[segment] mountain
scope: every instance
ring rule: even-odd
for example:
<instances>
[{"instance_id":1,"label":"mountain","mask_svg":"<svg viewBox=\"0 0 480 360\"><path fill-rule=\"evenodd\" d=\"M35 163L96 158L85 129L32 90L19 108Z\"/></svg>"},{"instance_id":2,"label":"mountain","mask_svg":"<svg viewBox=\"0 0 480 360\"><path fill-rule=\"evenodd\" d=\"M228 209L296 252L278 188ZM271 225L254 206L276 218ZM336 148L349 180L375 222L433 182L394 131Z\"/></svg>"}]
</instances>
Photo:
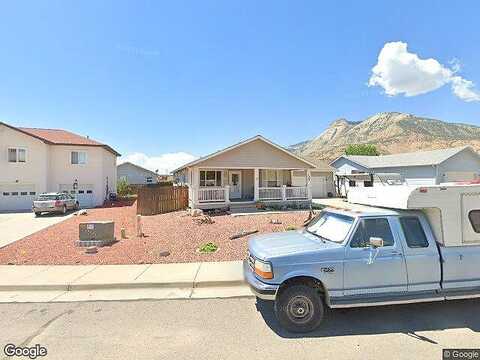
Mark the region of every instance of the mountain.
<instances>
[{"instance_id":1,"label":"mountain","mask_svg":"<svg viewBox=\"0 0 480 360\"><path fill-rule=\"evenodd\" d=\"M480 147L480 126L457 123L450 123L434 119L420 117L410 114L395 112L384 112L371 116L360 122L353 122L342 118L332 122L328 128L315 138L291 146L290 150L308 159L317 160L332 160L344 153L346 147L350 144L360 144L365 143L374 144L381 154L387 154L407 152L422 150L430 150L470 145L478 151Z\"/></svg>"}]
</instances>

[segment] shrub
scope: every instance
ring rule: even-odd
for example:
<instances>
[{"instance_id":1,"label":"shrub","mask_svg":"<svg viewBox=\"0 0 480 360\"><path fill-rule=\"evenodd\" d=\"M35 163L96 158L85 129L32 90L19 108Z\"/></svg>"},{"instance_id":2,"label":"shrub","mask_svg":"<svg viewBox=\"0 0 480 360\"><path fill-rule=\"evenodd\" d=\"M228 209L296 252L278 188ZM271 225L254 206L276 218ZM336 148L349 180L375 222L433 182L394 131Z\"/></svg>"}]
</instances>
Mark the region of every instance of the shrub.
<instances>
[{"instance_id":1,"label":"shrub","mask_svg":"<svg viewBox=\"0 0 480 360\"><path fill-rule=\"evenodd\" d=\"M133 194L133 190L129 184L128 183L126 179L120 179L117 183L117 193L120 197L124 197Z\"/></svg>"},{"instance_id":2,"label":"shrub","mask_svg":"<svg viewBox=\"0 0 480 360\"><path fill-rule=\"evenodd\" d=\"M375 145L371 144L351 144L349 145L348 145L345 151L346 156L347 155L362 155L373 156L377 156L380 154L377 150Z\"/></svg>"},{"instance_id":3,"label":"shrub","mask_svg":"<svg viewBox=\"0 0 480 360\"><path fill-rule=\"evenodd\" d=\"M288 225L286 228L287 231L296 230L297 228L296 226L292 225Z\"/></svg>"},{"instance_id":4,"label":"shrub","mask_svg":"<svg viewBox=\"0 0 480 360\"><path fill-rule=\"evenodd\" d=\"M217 251L218 247L217 245L211 242L210 242L203 245L199 248L199 252L206 253L212 253Z\"/></svg>"}]
</instances>

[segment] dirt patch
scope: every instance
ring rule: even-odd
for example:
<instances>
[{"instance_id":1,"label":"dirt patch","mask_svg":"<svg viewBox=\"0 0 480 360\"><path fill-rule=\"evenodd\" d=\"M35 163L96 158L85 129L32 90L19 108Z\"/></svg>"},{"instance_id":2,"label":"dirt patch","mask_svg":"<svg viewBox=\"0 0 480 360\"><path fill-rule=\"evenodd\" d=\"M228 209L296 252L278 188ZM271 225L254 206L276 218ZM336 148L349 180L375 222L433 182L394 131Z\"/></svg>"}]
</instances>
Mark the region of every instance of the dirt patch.
<instances>
[{"instance_id":1,"label":"dirt patch","mask_svg":"<svg viewBox=\"0 0 480 360\"><path fill-rule=\"evenodd\" d=\"M215 216L213 224L196 222L183 211L160 215L143 217L143 230L146 237L137 237L135 230L136 207L126 202L123 206L111 205L106 208L90 209L87 216L77 216L24 238L0 250L0 264L131 264L241 260L245 258L248 239L252 236L247 236L232 240L228 237L243 231L257 230L262 233L285 231L289 227L301 227L309 212L291 212L282 214L258 215L233 217L228 215ZM92 220L113 220L115 224L115 236L120 241L110 246L99 248L97 254L89 255L84 253L85 249L76 247L74 243L78 238L78 223ZM218 246L218 251L207 254L201 253L196 250L207 242L212 242ZM121 239L121 228L125 228L127 239ZM272 224L273 219L278 219L281 224Z\"/></svg>"}]
</instances>

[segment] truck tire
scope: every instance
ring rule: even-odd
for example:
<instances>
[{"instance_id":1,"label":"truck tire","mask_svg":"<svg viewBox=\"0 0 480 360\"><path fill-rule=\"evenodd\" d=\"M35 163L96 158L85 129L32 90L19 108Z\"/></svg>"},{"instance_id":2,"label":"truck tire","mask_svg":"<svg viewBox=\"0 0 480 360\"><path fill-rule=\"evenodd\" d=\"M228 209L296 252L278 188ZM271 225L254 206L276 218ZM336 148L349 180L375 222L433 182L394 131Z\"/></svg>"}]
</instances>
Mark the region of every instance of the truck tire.
<instances>
[{"instance_id":1,"label":"truck tire","mask_svg":"<svg viewBox=\"0 0 480 360\"><path fill-rule=\"evenodd\" d=\"M324 315L324 307L322 299L315 289L307 285L299 284L290 286L280 293L275 302L275 313L278 320L282 326L289 331L297 333L304 333L312 331L318 327L323 319Z\"/></svg>"}]
</instances>

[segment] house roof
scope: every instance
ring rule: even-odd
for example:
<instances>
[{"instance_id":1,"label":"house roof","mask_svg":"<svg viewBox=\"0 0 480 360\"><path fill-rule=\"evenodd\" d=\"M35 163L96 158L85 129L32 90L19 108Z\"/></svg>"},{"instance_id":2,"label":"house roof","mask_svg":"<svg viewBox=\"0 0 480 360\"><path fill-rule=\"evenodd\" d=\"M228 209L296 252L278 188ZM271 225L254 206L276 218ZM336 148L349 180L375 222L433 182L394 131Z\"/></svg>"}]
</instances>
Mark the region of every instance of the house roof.
<instances>
[{"instance_id":1,"label":"house roof","mask_svg":"<svg viewBox=\"0 0 480 360\"><path fill-rule=\"evenodd\" d=\"M126 161L128 162L124 162L118 165L117 164L117 168L121 166L128 165L132 166L139 169L140 170L150 174L153 176L158 176L160 175L155 172L150 170L142 167L133 163ZM161 174L160 176L162 176ZM164 174L163 176L165 176Z\"/></svg>"},{"instance_id":2,"label":"house roof","mask_svg":"<svg viewBox=\"0 0 480 360\"><path fill-rule=\"evenodd\" d=\"M257 140L260 140L272 146L294 158L302 162L311 167L317 167L314 163L302 158L291 152L279 145L272 142L266 138L261 135L257 135L250 138L210 154L199 158L180 167L171 172L174 173L184 169L195 165L231 150L247 144Z\"/></svg>"},{"instance_id":3,"label":"house roof","mask_svg":"<svg viewBox=\"0 0 480 360\"><path fill-rule=\"evenodd\" d=\"M437 165L459 153L466 150L470 151L479 156L470 146L464 146L462 147L450 148L444 149L418 152L404 153L388 155L372 156L343 155L331 162L332 166L339 158L344 158L356 163L364 167L373 169L376 168L401 167L410 166L420 166Z\"/></svg>"},{"instance_id":4,"label":"house roof","mask_svg":"<svg viewBox=\"0 0 480 360\"><path fill-rule=\"evenodd\" d=\"M316 168L315 170L318 170L326 172L333 172L334 170L335 169L331 166L330 166L328 161L324 160L315 159L311 157L306 157L307 160L314 164Z\"/></svg>"},{"instance_id":5,"label":"house roof","mask_svg":"<svg viewBox=\"0 0 480 360\"><path fill-rule=\"evenodd\" d=\"M89 138L65 130L57 129L25 128L27 127L17 127L1 122L0 125L3 125L7 127L38 139L50 145L64 145L87 146L93 146L102 147L117 156L121 156L119 153L109 146Z\"/></svg>"}]
</instances>

